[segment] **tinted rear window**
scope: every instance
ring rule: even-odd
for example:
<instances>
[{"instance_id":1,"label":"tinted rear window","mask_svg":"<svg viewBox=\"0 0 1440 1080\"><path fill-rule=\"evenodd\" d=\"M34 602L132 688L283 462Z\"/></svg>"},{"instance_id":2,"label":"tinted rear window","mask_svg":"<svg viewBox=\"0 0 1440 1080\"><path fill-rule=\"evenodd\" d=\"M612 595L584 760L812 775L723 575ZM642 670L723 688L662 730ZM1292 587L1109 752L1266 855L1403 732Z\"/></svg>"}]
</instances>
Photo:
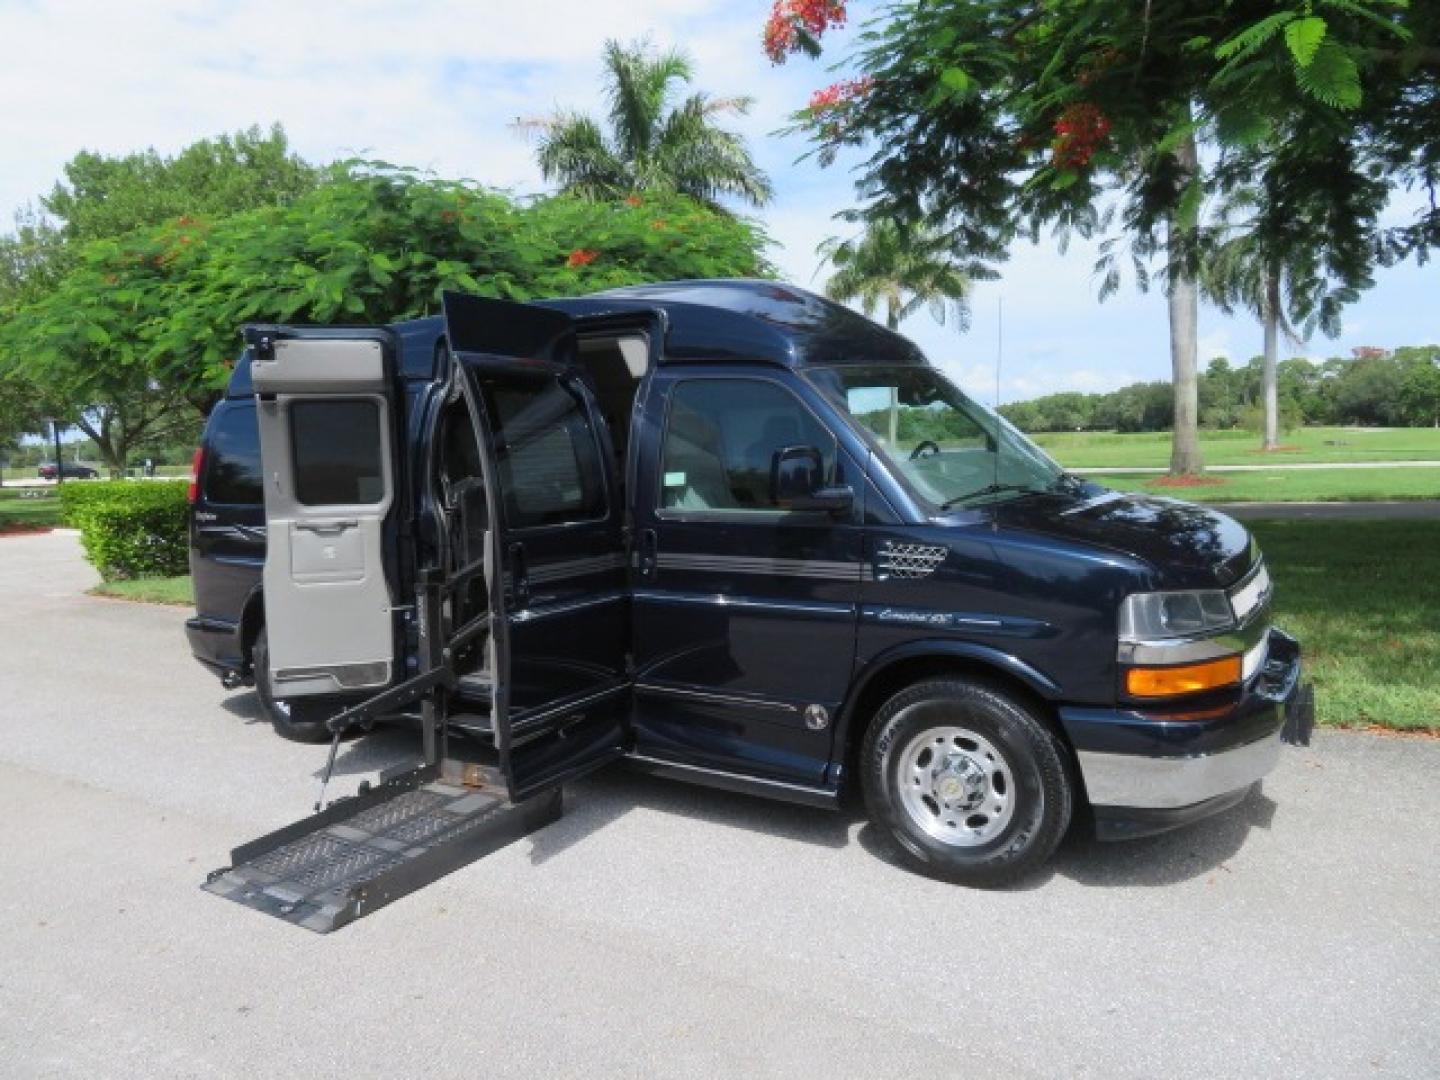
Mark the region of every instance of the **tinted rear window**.
<instances>
[{"instance_id":1,"label":"tinted rear window","mask_svg":"<svg viewBox=\"0 0 1440 1080\"><path fill-rule=\"evenodd\" d=\"M259 504L262 500L261 471L257 424L254 405L247 403L223 403L212 425L206 456L205 496L208 502L227 504Z\"/></svg>"}]
</instances>

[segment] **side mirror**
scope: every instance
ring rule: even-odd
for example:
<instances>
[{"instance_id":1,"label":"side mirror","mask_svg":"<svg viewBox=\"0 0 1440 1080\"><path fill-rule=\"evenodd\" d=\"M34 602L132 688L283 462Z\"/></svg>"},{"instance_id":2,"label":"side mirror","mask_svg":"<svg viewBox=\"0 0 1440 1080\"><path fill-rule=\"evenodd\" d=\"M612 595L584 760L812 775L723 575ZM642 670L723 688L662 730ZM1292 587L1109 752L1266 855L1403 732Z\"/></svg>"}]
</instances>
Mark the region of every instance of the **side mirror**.
<instances>
[{"instance_id":1,"label":"side mirror","mask_svg":"<svg viewBox=\"0 0 1440 1080\"><path fill-rule=\"evenodd\" d=\"M778 450L773 454L770 473L770 495L772 504L786 510L801 511L822 511L838 513L848 510L853 502L853 492L849 486L824 486L823 457L817 448L809 446L792 446Z\"/></svg>"}]
</instances>

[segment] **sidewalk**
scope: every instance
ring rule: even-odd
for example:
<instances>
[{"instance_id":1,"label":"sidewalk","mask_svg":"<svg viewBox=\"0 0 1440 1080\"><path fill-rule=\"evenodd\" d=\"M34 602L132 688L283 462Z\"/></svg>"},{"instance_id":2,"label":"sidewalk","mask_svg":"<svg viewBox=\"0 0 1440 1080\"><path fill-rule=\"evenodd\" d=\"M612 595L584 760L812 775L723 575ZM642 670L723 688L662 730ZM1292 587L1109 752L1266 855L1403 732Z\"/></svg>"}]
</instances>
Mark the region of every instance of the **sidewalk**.
<instances>
[{"instance_id":1,"label":"sidewalk","mask_svg":"<svg viewBox=\"0 0 1440 1080\"><path fill-rule=\"evenodd\" d=\"M1212 502L1205 505L1229 516L1243 520L1263 519L1286 520L1440 520L1440 500L1415 500L1411 501L1291 502L1240 502L1230 503Z\"/></svg>"},{"instance_id":2,"label":"sidewalk","mask_svg":"<svg viewBox=\"0 0 1440 1080\"><path fill-rule=\"evenodd\" d=\"M1297 470L1341 470L1375 468L1440 468L1440 460L1401 460L1393 461L1297 462L1256 464L1206 465L1206 472L1265 472ZM1168 467L1142 467L1134 466L1112 467L1096 467L1075 466L1068 467L1067 471L1083 474L1160 474L1169 472Z\"/></svg>"}]
</instances>

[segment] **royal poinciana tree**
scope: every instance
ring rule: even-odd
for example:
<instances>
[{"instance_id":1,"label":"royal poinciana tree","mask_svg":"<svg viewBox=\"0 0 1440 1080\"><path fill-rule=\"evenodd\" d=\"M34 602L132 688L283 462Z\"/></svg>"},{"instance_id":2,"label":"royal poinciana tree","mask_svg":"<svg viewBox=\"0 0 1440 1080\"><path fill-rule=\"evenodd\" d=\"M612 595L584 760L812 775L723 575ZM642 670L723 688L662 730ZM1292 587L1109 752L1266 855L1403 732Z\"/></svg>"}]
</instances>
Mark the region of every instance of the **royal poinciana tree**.
<instances>
[{"instance_id":1,"label":"royal poinciana tree","mask_svg":"<svg viewBox=\"0 0 1440 1080\"><path fill-rule=\"evenodd\" d=\"M69 401L89 403L82 417L106 464L117 471L134 448L153 436L173 401L184 403L192 424L225 385L246 322L385 323L436 312L442 292L454 290L519 301L683 277L769 276L773 271L762 255L768 242L760 226L672 193L602 202L563 196L518 201L505 193L378 163L350 162L328 169L326 182L286 203L215 217L187 215L80 246L67 270L42 290L0 307L0 390L16 379Z\"/></svg>"},{"instance_id":2,"label":"royal poinciana tree","mask_svg":"<svg viewBox=\"0 0 1440 1080\"><path fill-rule=\"evenodd\" d=\"M849 145L870 150L858 173L858 189L872 219L926 223L972 261L998 264L1018 236L1112 233L1118 241L1106 254L1102 294L1119 285L1122 254L1131 255L1136 280L1144 287L1156 263L1168 299L1175 414L1171 472L1187 475L1203 467L1198 446L1196 347L1200 269L1211 238L1202 215L1207 196L1248 170L1263 194L1298 184L1311 219L1345 225L1316 248L1337 301L1364 283L1375 258L1423 257L1440 230L1433 203L1412 222L1383 234L1372 228L1390 185L1373 181L1378 171L1398 182L1437 186L1437 70L1433 15L1385 0L1324 0L1263 8L1168 0L1018 0L1007 2L904 0L889 6L861 36L848 62L853 77L817 93L798 118L824 164ZM825 33L845 20L844 4L830 0L776 0L765 28L764 48L777 63L795 52L817 53ZM1274 222L1286 211L1279 204L1264 207L1256 219Z\"/></svg>"}]
</instances>

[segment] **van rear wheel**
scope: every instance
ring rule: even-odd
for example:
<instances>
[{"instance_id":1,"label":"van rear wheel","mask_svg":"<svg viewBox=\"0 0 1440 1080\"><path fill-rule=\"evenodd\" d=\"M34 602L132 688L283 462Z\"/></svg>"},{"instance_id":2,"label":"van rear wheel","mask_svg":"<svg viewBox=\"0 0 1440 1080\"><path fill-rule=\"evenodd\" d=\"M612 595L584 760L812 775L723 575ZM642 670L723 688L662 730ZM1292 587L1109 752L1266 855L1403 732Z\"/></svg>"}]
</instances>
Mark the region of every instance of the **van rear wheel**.
<instances>
[{"instance_id":1,"label":"van rear wheel","mask_svg":"<svg viewBox=\"0 0 1440 1080\"><path fill-rule=\"evenodd\" d=\"M861 775L870 819L888 833L907 863L929 876L967 885L996 886L1018 879L1047 861L1071 822L1073 792L1060 745L1032 708L991 684L961 679L935 679L922 682L893 695L876 714L862 746Z\"/></svg>"},{"instance_id":2,"label":"van rear wheel","mask_svg":"<svg viewBox=\"0 0 1440 1080\"><path fill-rule=\"evenodd\" d=\"M327 741L332 737L325 720L336 710L320 702L281 701L275 698L270 681L268 657L268 643L266 631L262 628L254 644L252 664L257 694L275 732L288 740L304 743L318 743Z\"/></svg>"}]
</instances>

